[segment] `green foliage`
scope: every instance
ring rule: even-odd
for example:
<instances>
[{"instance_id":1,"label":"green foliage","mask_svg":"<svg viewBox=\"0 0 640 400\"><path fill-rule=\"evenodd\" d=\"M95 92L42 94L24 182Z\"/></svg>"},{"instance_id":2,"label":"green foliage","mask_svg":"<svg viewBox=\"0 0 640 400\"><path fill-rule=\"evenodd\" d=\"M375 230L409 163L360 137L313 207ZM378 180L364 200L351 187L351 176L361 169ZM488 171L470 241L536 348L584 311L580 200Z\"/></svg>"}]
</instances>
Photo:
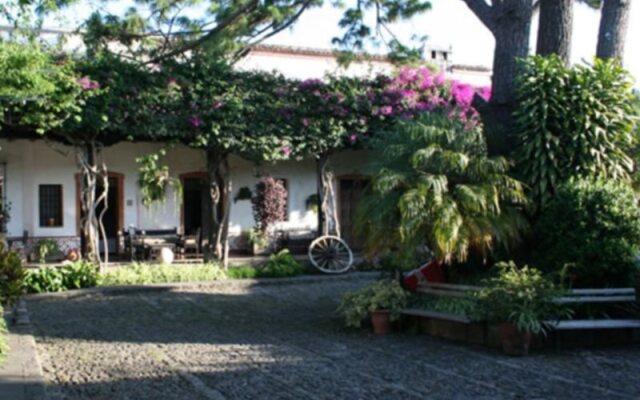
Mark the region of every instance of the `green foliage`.
<instances>
[{"instance_id":1,"label":"green foliage","mask_svg":"<svg viewBox=\"0 0 640 400\"><path fill-rule=\"evenodd\" d=\"M0 304L0 367L2 366L4 359L8 353L9 349L8 342L8 332L5 320L3 316L4 312L2 307Z\"/></svg>"},{"instance_id":2,"label":"green foliage","mask_svg":"<svg viewBox=\"0 0 640 400\"><path fill-rule=\"evenodd\" d=\"M182 188L180 179L171 177L169 171L169 166L161 164L161 158L166 155L166 150L162 149L157 153L153 153L145 155L136 159L138 166L138 184L142 197L142 202L145 207L149 207L156 202L164 203L166 196L166 191L169 186L175 188L176 205L181 198Z\"/></svg>"},{"instance_id":3,"label":"green foliage","mask_svg":"<svg viewBox=\"0 0 640 400\"><path fill-rule=\"evenodd\" d=\"M40 264L44 264L47 260L47 257L58 255L60 254L60 249L57 241L53 239L40 239L33 248L34 255L37 257Z\"/></svg>"},{"instance_id":4,"label":"green foliage","mask_svg":"<svg viewBox=\"0 0 640 400\"><path fill-rule=\"evenodd\" d=\"M432 311L440 312L457 315L465 316L471 319L477 319L481 313L478 309L479 308L477 299L471 295L463 297L450 297L432 296L418 295L410 299L410 304L412 308L417 308Z\"/></svg>"},{"instance_id":5,"label":"green foliage","mask_svg":"<svg viewBox=\"0 0 640 400\"><path fill-rule=\"evenodd\" d=\"M10 212L11 214L11 202L6 201L6 199L2 198L0 198L0 232L6 232L6 227L11 217Z\"/></svg>"},{"instance_id":6,"label":"green foliage","mask_svg":"<svg viewBox=\"0 0 640 400\"><path fill-rule=\"evenodd\" d=\"M304 273L304 267L290 254L289 250L285 249L277 253L271 255L268 262L257 268L257 272L256 277L261 278L279 278L297 276Z\"/></svg>"},{"instance_id":7,"label":"green foliage","mask_svg":"<svg viewBox=\"0 0 640 400\"><path fill-rule=\"evenodd\" d=\"M0 242L0 304L10 304L17 300L24 292L25 271L19 256L15 251L6 251L4 243Z\"/></svg>"},{"instance_id":8,"label":"green foliage","mask_svg":"<svg viewBox=\"0 0 640 400\"><path fill-rule=\"evenodd\" d=\"M607 61L595 60L592 66L579 65L568 67L556 56L544 57L535 56L528 60L519 81L519 105L515 115L521 143L517 153L522 172L537 210L552 198L559 185L574 176L593 177L627 181L633 168L633 160L625 153L634 142L633 131L634 120L632 86L630 77L616 60Z\"/></svg>"},{"instance_id":9,"label":"green foliage","mask_svg":"<svg viewBox=\"0 0 640 400\"><path fill-rule=\"evenodd\" d=\"M97 266L91 263L84 261L79 261L74 263L65 265L61 267L50 267L29 271L27 274L25 282L25 288L28 293L36 293L59 292L69 290L87 288L93 287L97 285L99 275Z\"/></svg>"},{"instance_id":10,"label":"green foliage","mask_svg":"<svg viewBox=\"0 0 640 400\"><path fill-rule=\"evenodd\" d=\"M564 271L572 277L576 285L586 287L631 286L633 275L637 268L635 259L640 247L640 208L631 188L624 184L611 181L580 179L562 185L555 196L543 210L534 228L539 245L535 248L536 263L546 270L557 272Z\"/></svg>"},{"instance_id":11,"label":"green foliage","mask_svg":"<svg viewBox=\"0 0 640 400\"><path fill-rule=\"evenodd\" d=\"M132 265L107 271L100 276L98 282L98 286L129 285L138 285L158 283L187 282L221 280L226 278L225 272L216 264L203 264L194 266L188 265L158 265L132 264Z\"/></svg>"},{"instance_id":12,"label":"green foliage","mask_svg":"<svg viewBox=\"0 0 640 400\"><path fill-rule=\"evenodd\" d=\"M485 254L496 242L505 245L519 238L519 233L527 227L518 209L525 201L521 183L507 175L509 164L504 158L487 158L483 136L479 129L465 127L463 123L447 116L433 113L411 122L400 123L397 128L380 136L374 143L381 156L372 167L374 171L371 191L363 198L357 211L357 229L367 236L367 248L373 252L396 246L400 243L405 254L410 254L425 243L441 262L464 261L471 249Z\"/></svg>"},{"instance_id":13,"label":"green foliage","mask_svg":"<svg viewBox=\"0 0 640 400\"><path fill-rule=\"evenodd\" d=\"M571 317L571 311L565 306L552 302L553 299L561 295L562 291L555 286L552 281L544 277L539 270L526 266L519 268L512 262L496 264L495 268L499 270L498 276L490 279L485 282L486 287L476 293L480 315L490 322L510 322L516 325L520 331L546 335L548 327L543 321Z\"/></svg>"},{"instance_id":14,"label":"green foliage","mask_svg":"<svg viewBox=\"0 0 640 400\"><path fill-rule=\"evenodd\" d=\"M74 75L73 64L70 60L55 60L53 56L35 45L31 44L8 42L0 41L0 121L11 127L19 126L32 128L41 133L54 128L58 128L66 120L79 112L81 103L81 90Z\"/></svg>"},{"instance_id":15,"label":"green foliage","mask_svg":"<svg viewBox=\"0 0 640 400\"><path fill-rule=\"evenodd\" d=\"M259 230L254 228L247 231L247 240L250 245L254 245L259 248L266 248L270 243L270 238L268 234Z\"/></svg>"},{"instance_id":16,"label":"green foliage","mask_svg":"<svg viewBox=\"0 0 640 400\"><path fill-rule=\"evenodd\" d=\"M239 267L230 267L227 271L227 277L230 279L253 279L257 277L257 269L253 267L249 266L243 266Z\"/></svg>"},{"instance_id":17,"label":"green foliage","mask_svg":"<svg viewBox=\"0 0 640 400\"><path fill-rule=\"evenodd\" d=\"M359 328L364 320L369 317L370 312L378 310L389 310L391 313L391 319L394 320L398 318L401 310L405 308L408 300L408 294L400 285L397 281L389 280L380 280L369 286L353 291L347 293L343 298L338 310L344 317L347 326L352 327Z\"/></svg>"}]
</instances>

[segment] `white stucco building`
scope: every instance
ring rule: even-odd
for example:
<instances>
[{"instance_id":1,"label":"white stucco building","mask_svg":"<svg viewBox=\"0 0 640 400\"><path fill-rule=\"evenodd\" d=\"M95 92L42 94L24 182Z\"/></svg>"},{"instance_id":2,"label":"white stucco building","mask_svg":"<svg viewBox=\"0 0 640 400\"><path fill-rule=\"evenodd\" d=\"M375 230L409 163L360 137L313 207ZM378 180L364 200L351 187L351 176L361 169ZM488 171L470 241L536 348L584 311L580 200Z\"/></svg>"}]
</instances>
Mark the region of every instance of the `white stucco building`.
<instances>
[{"instance_id":1,"label":"white stucco building","mask_svg":"<svg viewBox=\"0 0 640 400\"><path fill-rule=\"evenodd\" d=\"M8 240L14 248L29 247L42 238L55 238L63 251L80 247L78 170L72 150L60 144L39 140L7 140L0 137L0 155L2 194L11 205L10 220L6 227ZM137 181L138 173L135 158L161 148L161 144L123 142L104 149L103 156L111 175L109 202L109 210L105 216L110 251L121 252L123 247L116 240L117 232L133 227L146 230L175 228L182 234L194 234L204 218L203 204L204 188L197 182L204 176L205 160L202 152L184 147L176 147L168 151L166 160L172 175L182 180L184 190L180 197L169 192L166 202L147 209L142 204ZM231 161L233 189L232 198L243 187L253 188L261 175L269 175L285 180L289 191L287 221L281 223L280 228L312 236L317 223L317 216L307 205L308 197L316 193L315 160L281 162L274 165L257 165L234 156ZM382 57L376 57L370 61L353 63L347 70L340 69L332 53L327 51L276 46L258 46L238 63L238 68L246 70L276 70L291 78L321 78L330 73L358 76L392 72L393 66ZM368 159L365 152L346 151L333 157L330 161L336 178L334 182L343 234L350 241L350 218L361 189L362 169ZM242 248L241 233L252 228L254 224L250 201L242 200L232 204L230 226L233 247ZM481 68L457 66L448 62L449 76L475 85L489 85L491 71Z\"/></svg>"}]
</instances>

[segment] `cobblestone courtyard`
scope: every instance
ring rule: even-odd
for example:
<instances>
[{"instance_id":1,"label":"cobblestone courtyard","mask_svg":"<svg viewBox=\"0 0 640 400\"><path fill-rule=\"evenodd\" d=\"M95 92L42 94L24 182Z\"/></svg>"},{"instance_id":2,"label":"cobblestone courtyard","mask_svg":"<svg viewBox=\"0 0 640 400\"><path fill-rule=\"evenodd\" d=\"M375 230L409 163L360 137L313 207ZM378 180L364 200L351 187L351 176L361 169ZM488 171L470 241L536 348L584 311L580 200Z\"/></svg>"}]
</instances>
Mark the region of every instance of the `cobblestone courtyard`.
<instances>
[{"instance_id":1,"label":"cobblestone courtyard","mask_svg":"<svg viewBox=\"0 0 640 400\"><path fill-rule=\"evenodd\" d=\"M491 350L454 344L424 336L405 334L376 337L365 331L344 330L334 311L344 291L367 284L369 277L283 285L247 285L226 283L211 287L137 292L131 291L86 294L69 298L57 297L32 299L29 304L39 352L48 384L47 391L51 399L331 399L571 398L575 399L640 398L640 347L538 354L522 359L507 358Z\"/></svg>"}]
</instances>

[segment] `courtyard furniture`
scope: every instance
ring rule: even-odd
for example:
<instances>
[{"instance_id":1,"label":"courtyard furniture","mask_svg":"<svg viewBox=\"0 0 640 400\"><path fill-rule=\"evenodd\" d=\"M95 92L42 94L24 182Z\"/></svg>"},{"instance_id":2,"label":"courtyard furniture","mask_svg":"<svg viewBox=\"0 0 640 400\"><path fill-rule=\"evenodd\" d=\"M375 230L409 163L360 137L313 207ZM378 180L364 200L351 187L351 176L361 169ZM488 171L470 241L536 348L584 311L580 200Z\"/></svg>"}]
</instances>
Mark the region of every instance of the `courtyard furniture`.
<instances>
[{"instance_id":1,"label":"courtyard furniture","mask_svg":"<svg viewBox=\"0 0 640 400\"><path fill-rule=\"evenodd\" d=\"M465 297L472 293L481 289L479 286L450 284L445 283L425 282L420 282L416 290L417 293L437 296L458 297ZM422 317L457 322L470 325L472 321L466 316L457 314L414 308L403 309L401 314L405 315Z\"/></svg>"},{"instance_id":2,"label":"courtyard furniture","mask_svg":"<svg viewBox=\"0 0 640 400\"><path fill-rule=\"evenodd\" d=\"M634 303L637 301L635 288L607 288L605 289L570 289L566 295L555 300L556 303L565 304L609 303ZM596 329L640 329L640 320L636 319L584 319L580 320L545 321L553 330L573 330Z\"/></svg>"},{"instance_id":3,"label":"courtyard furniture","mask_svg":"<svg viewBox=\"0 0 640 400\"><path fill-rule=\"evenodd\" d=\"M163 248L168 248L176 253L178 248L181 248L183 241L176 228L170 229L142 230L132 228L122 233L124 244L125 255L127 255L131 261L145 261L158 258Z\"/></svg>"}]
</instances>

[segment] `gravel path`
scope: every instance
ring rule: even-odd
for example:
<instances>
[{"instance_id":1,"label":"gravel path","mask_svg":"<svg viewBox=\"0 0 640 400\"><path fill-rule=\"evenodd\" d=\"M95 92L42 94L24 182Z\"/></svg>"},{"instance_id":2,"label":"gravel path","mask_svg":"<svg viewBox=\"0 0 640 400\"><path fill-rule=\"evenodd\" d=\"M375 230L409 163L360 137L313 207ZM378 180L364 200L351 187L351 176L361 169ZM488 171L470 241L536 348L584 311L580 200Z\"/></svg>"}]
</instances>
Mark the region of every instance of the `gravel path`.
<instances>
[{"instance_id":1,"label":"gravel path","mask_svg":"<svg viewBox=\"0 0 640 400\"><path fill-rule=\"evenodd\" d=\"M47 391L51 399L347 399L450 399L454 398L523 399L573 398L577 399L640 398L640 347L538 354L525 358L507 358L491 350L454 344L424 336L405 334L377 337L366 332L343 329L334 311L341 295L346 291L366 284L369 278L347 280L327 280L317 283L259 286L235 285L148 292L94 293L72 298L36 298L29 302L38 347L48 384Z\"/></svg>"}]
</instances>

